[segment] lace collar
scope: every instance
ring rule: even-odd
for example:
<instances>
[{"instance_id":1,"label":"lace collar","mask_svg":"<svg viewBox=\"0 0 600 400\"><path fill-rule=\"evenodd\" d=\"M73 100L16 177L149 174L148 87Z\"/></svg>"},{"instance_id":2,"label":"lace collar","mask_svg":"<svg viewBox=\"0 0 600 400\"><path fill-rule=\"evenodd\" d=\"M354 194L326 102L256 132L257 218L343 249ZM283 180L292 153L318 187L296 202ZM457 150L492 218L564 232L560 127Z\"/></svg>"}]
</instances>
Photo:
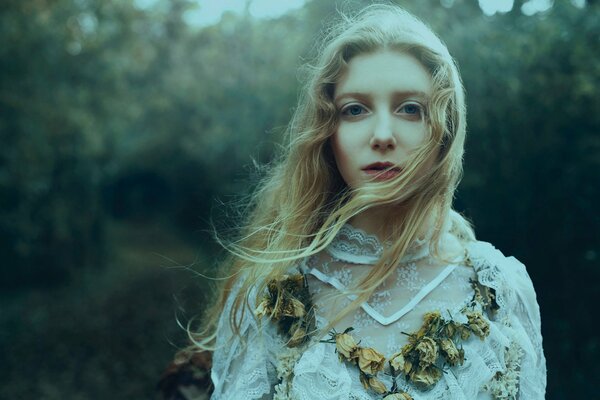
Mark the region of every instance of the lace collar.
<instances>
[{"instance_id":1,"label":"lace collar","mask_svg":"<svg viewBox=\"0 0 600 400\"><path fill-rule=\"evenodd\" d=\"M386 242L382 245L377 237L351 225L346 223L340 230L332 242L326 249L331 256L341 261L354 264L375 264L383 254L384 246L389 246L390 242ZM433 232L429 231L425 239L417 240L411 247L401 260L402 263L406 263L427 257L429 254L429 248L428 244Z\"/></svg>"}]
</instances>

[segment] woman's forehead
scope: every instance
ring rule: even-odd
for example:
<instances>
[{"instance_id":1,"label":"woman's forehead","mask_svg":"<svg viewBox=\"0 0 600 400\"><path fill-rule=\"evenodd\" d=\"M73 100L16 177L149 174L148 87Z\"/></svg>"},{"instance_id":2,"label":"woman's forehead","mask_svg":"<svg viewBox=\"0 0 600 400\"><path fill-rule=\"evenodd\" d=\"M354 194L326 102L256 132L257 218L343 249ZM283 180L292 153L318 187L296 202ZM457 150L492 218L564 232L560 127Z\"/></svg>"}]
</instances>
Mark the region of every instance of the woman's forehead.
<instances>
[{"instance_id":1,"label":"woman's forehead","mask_svg":"<svg viewBox=\"0 0 600 400\"><path fill-rule=\"evenodd\" d=\"M370 95L374 93L386 93L390 96L400 96L405 95L425 97L429 97L432 91L432 79L426 68L413 56L408 53L386 50L378 52L358 55L352 58L335 86L334 95L334 100L339 101L346 97L361 95Z\"/></svg>"}]
</instances>

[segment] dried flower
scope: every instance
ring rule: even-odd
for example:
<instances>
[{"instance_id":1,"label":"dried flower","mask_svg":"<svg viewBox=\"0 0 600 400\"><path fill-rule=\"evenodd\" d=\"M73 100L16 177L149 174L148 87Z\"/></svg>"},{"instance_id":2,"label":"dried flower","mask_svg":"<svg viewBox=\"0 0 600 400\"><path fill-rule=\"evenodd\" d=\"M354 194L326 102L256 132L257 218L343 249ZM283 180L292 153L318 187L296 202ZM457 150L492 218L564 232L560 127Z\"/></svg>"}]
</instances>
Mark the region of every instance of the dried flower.
<instances>
[{"instance_id":1,"label":"dried flower","mask_svg":"<svg viewBox=\"0 0 600 400\"><path fill-rule=\"evenodd\" d=\"M438 356L438 346L436 342L431 337L427 337L427 336L422 338L420 342L416 345L415 349L418 353L419 358L420 362L420 366L424 367L433 364L437 360Z\"/></svg>"},{"instance_id":2,"label":"dried flower","mask_svg":"<svg viewBox=\"0 0 600 400\"><path fill-rule=\"evenodd\" d=\"M423 326L429 328L427 329L431 332L436 332L442 323L441 315L439 311L435 311L433 312L429 312L424 315L423 319L424 321Z\"/></svg>"},{"instance_id":3,"label":"dried flower","mask_svg":"<svg viewBox=\"0 0 600 400\"><path fill-rule=\"evenodd\" d=\"M457 326L457 324L453 321L449 321L445 323L444 328L442 332L442 336L443 335L450 338L454 337L455 333L458 331Z\"/></svg>"},{"instance_id":4,"label":"dried flower","mask_svg":"<svg viewBox=\"0 0 600 400\"><path fill-rule=\"evenodd\" d=\"M287 344L290 348L296 347L303 343L306 339L307 333L303 326L301 321L297 321L299 322L294 323L290 329L290 338Z\"/></svg>"},{"instance_id":5,"label":"dried flower","mask_svg":"<svg viewBox=\"0 0 600 400\"><path fill-rule=\"evenodd\" d=\"M403 371L405 375L408 375L411 371L413 367L413 365L411 361L407 359L405 359L404 364L404 371Z\"/></svg>"},{"instance_id":6,"label":"dried flower","mask_svg":"<svg viewBox=\"0 0 600 400\"><path fill-rule=\"evenodd\" d=\"M335 338L336 348L341 359L342 356L349 361L356 358L357 356L356 352L358 348L357 344L353 337L349 334L345 333L337 334L336 333Z\"/></svg>"},{"instance_id":7,"label":"dried flower","mask_svg":"<svg viewBox=\"0 0 600 400\"><path fill-rule=\"evenodd\" d=\"M482 305L486 305L484 299L482 295L480 286L477 282L477 281L470 279L471 286L474 290L474 294L472 299L472 303L478 303Z\"/></svg>"},{"instance_id":8,"label":"dried flower","mask_svg":"<svg viewBox=\"0 0 600 400\"><path fill-rule=\"evenodd\" d=\"M464 361L464 350L462 349L459 350L451 339L444 338L439 341L439 343L443 356L447 359L448 363L454 366L457 365L461 365Z\"/></svg>"},{"instance_id":9,"label":"dried flower","mask_svg":"<svg viewBox=\"0 0 600 400\"><path fill-rule=\"evenodd\" d=\"M359 376L359 379L365 390L368 390L370 386L369 385L369 377L365 374L361 372Z\"/></svg>"},{"instance_id":10,"label":"dried flower","mask_svg":"<svg viewBox=\"0 0 600 400\"><path fill-rule=\"evenodd\" d=\"M469 329L476 335L482 339L488 336L490 332L490 328L488 322L485 320L480 312L470 312L466 314L468 321Z\"/></svg>"},{"instance_id":11,"label":"dried flower","mask_svg":"<svg viewBox=\"0 0 600 400\"><path fill-rule=\"evenodd\" d=\"M312 332L315 324L315 317L310 293L306 284L306 277L301 274L295 275L284 275L280 278L271 280L267 284L267 293L254 312L258 318L268 315L271 319L277 323L278 331L288 338L287 347L296 347L306 342L309 338L308 332Z\"/></svg>"},{"instance_id":12,"label":"dried flower","mask_svg":"<svg viewBox=\"0 0 600 400\"><path fill-rule=\"evenodd\" d=\"M402 352L401 352L391 356L389 363L392 370L392 375L396 375L398 372L403 371L405 364L405 360L403 355Z\"/></svg>"},{"instance_id":13,"label":"dried flower","mask_svg":"<svg viewBox=\"0 0 600 400\"><path fill-rule=\"evenodd\" d=\"M386 388L384 383L374 377L369 377L368 380L368 384L371 389L380 394L383 394L387 392L387 388Z\"/></svg>"},{"instance_id":14,"label":"dried flower","mask_svg":"<svg viewBox=\"0 0 600 400\"><path fill-rule=\"evenodd\" d=\"M440 326L443 322L441 318L441 314L437 311L426 313L423 317L423 323L420 329L415 334L411 335L416 343L422 338L433 333L437 332Z\"/></svg>"},{"instance_id":15,"label":"dried flower","mask_svg":"<svg viewBox=\"0 0 600 400\"><path fill-rule=\"evenodd\" d=\"M385 360L384 356L375 350L371 348L359 348L357 352L358 358L358 365L361 371L365 373L370 375L374 375L379 371L383 370Z\"/></svg>"},{"instance_id":16,"label":"dried flower","mask_svg":"<svg viewBox=\"0 0 600 400\"><path fill-rule=\"evenodd\" d=\"M462 324L461 325L457 325L457 330L462 340L466 340L470 337L471 333L471 330L470 330L468 325Z\"/></svg>"},{"instance_id":17,"label":"dried flower","mask_svg":"<svg viewBox=\"0 0 600 400\"><path fill-rule=\"evenodd\" d=\"M495 289L491 288L488 288L486 292L486 297L488 306L492 313L493 313L497 312L500 308L496 300L496 293Z\"/></svg>"},{"instance_id":18,"label":"dried flower","mask_svg":"<svg viewBox=\"0 0 600 400\"><path fill-rule=\"evenodd\" d=\"M384 400L413 400L412 396L405 392L401 392L403 393L395 393L389 394L382 399Z\"/></svg>"},{"instance_id":19,"label":"dried flower","mask_svg":"<svg viewBox=\"0 0 600 400\"><path fill-rule=\"evenodd\" d=\"M305 307L303 303L298 300L294 298L291 298L286 301L283 309L281 314L284 316L291 317L299 318L303 317L306 313Z\"/></svg>"},{"instance_id":20,"label":"dried flower","mask_svg":"<svg viewBox=\"0 0 600 400\"><path fill-rule=\"evenodd\" d=\"M413 383L424 388L428 388L432 386L437 383L440 379L442 375L440 369L432 365L428 366L422 367L415 370L411 372L409 376Z\"/></svg>"}]
</instances>

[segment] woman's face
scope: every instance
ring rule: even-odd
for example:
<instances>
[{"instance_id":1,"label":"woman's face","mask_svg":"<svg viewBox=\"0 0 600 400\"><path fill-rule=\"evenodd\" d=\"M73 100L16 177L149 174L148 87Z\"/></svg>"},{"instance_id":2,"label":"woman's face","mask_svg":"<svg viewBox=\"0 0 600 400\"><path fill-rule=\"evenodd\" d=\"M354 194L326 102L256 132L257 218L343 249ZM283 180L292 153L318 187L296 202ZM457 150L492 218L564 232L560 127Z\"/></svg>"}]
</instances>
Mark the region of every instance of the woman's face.
<instances>
[{"instance_id":1,"label":"woman's face","mask_svg":"<svg viewBox=\"0 0 600 400\"><path fill-rule=\"evenodd\" d=\"M334 101L338 114L338 128L331 138L331 143L337 167L346 184L352 188L357 188L369 181L380 181L394 178L405 165L409 154L428 140L429 128L425 120L427 105L432 93L432 78L423 65L411 55L402 52L385 50L373 53L359 55L352 58L335 88Z\"/></svg>"}]
</instances>

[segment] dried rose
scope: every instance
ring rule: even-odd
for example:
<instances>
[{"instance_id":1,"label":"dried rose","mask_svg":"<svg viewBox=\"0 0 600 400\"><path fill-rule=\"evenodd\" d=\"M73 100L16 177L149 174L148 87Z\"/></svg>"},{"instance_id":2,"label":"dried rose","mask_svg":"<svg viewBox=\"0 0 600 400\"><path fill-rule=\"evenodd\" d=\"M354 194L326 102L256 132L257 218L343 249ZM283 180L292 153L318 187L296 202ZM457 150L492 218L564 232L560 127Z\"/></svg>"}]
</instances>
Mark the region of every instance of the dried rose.
<instances>
[{"instance_id":1,"label":"dried rose","mask_svg":"<svg viewBox=\"0 0 600 400\"><path fill-rule=\"evenodd\" d=\"M439 343L442 353L448 362L450 364L454 366L460 364L464 363L464 351L459 350L451 339L441 339Z\"/></svg>"},{"instance_id":2,"label":"dried rose","mask_svg":"<svg viewBox=\"0 0 600 400\"><path fill-rule=\"evenodd\" d=\"M383 370L385 360L384 356L375 350L371 348L359 348L357 352L358 358L358 365L361 371L365 373L370 375L374 375L379 371Z\"/></svg>"},{"instance_id":3,"label":"dried rose","mask_svg":"<svg viewBox=\"0 0 600 400\"><path fill-rule=\"evenodd\" d=\"M484 299L481 293L481 291L480 287L476 282L472 281L472 286L474 290L474 292L473 301L478 303L482 305L485 305Z\"/></svg>"},{"instance_id":4,"label":"dried rose","mask_svg":"<svg viewBox=\"0 0 600 400\"><path fill-rule=\"evenodd\" d=\"M452 321L447 322L444 327L444 333L443 331L444 336L446 336L450 338L452 338L458 330L457 327L456 323Z\"/></svg>"},{"instance_id":5,"label":"dried rose","mask_svg":"<svg viewBox=\"0 0 600 400\"><path fill-rule=\"evenodd\" d=\"M369 379L368 377L368 384L371 389L380 394L383 394L387 392L387 388L385 386L383 382L374 377L370 377Z\"/></svg>"},{"instance_id":6,"label":"dried rose","mask_svg":"<svg viewBox=\"0 0 600 400\"><path fill-rule=\"evenodd\" d=\"M401 352L396 354L392 355L389 361L390 366L394 375L403 370L404 369L405 361L403 354Z\"/></svg>"},{"instance_id":7,"label":"dried rose","mask_svg":"<svg viewBox=\"0 0 600 400\"><path fill-rule=\"evenodd\" d=\"M305 307L303 303L298 300L294 298L292 298L287 301L283 310L282 311L283 316L299 318L303 317L306 313Z\"/></svg>"},{"instance_id":8,"label":"dried rose","mask_svg":"<svg viewBox=\"0 0 600 400\"><path fill-rule=\"evenodd\" d=\"M341 359L342 356L349 361L357 357L356 352L358 348L357 344L352 335L345 333L335 335L336 348Z\"/></svg>"},{"instance_id":9,"label":"dried rose","mask_svg":"<svg viewBox=\"0 0 600 400\"><path fill-rule=\"evenodd\" d=\"M488 322L485 320L480 312L470 312L466 314L468 319L468 325L470 330L476 335L482 339L488 336L490 332L490 328Z\"/></svg>"},{"instance_id":10,"label":"dried rose","mask_svg":"<svg viewBox=\"0 0 600 400\"><path fill-rule=\"evenodd\" d=\"M428 366L423 368L419 368L416 370L411 372L410 377L413 383L419 386L427 388L432 386L440 380L441 376L441 372L437 367L433 366Z\"/></svg>"},{"instance_id":11,"label":"dried rose","mask_svg":"<svg viewBox=\"0 0 600 400\"><path fill-rule=\"evenodd\" d=\"M301 323L295 323L290 330L290 338L287 344L290 348L296 347L303 343L307 335L306 331L301 325Z\"/></svg>"},{"instance_id":12,"label":"dried rose","mask_svg":"<svg viewBox=\"0 0 600 400\"><path fill-rule=\"evenodd\" d=\"M405 358L404 365L404 374L407 375L411 372L413 366L412 362L406 359Z\"/></svg>"},{"instance_id":13,"label":"dried rose","mask_svg":"<svg viewBox=\"0 0 600 400\"><path fill-rule=\"evenodd\" d=\"M439 326L442 322L441 316L440 312L436 311L434 312L429 312L424 315L423 320L424 320L423 327L425 327L431 332L436 332L439 327Z\"/></svg>"},{"instance_id":14,"label":"dried rose","mask_svg":"<svg viewBox=\"0 0 600 400\"><path fill-rule=\"evenodd\" d=\"M404 392L400 393L393 393L388 395L383 398L383 400L414 400L408 393Z\"/></svg>"},{"instance_id":15,"label":"dried rose","mask_svg":"<svg viewBox=\"0 0 600 400\"><path fill-rule=\"evenodd\" d=\"M303 288L304 284L304 276L301 274L295 274L290 276L284 274L285 278L286 276L285 281L289 287L291 289L295 290Z\"/></svg>"},{"instance_id":16,"label":"dried rose","mask_svg":"<svg viewBox=\"0 0 600 400\"><path fill-rule=\"evenodd\" d=\"M416 343L422 338L428 335L433 332L437 332L440 326L443 322L441 314L437 311L426 313L423 317L423 323L420 329L414 334L409 337L409 342Z\"/></svg>"},{"instance_id":17,"label":"dried rose","mask_svg":"<svg viewBox=\"0 0 600 400\"><path fill-rule=\"evenodd\" d=\"M456 326L457 332L459 333L462 340L466 340L470 337L471 333L471 331L468 324L461 324Z\"/></svg>"},{"instance_id":18,"label":"dried rose","mask_svg":"<svg viewBox=\"0 0 600 400\"><path fill-rule=\"evenodd\" d=\"M359 379L365 390L368 390L369 388L369 377L365 374L361 372L359 375Z\"/></svg>"},{"instance_id":19,"label":"dried rose","mask_svg":"<svg viewBox=\"0 0 600 400\"><path fill-rule=\"evenodd\" d=\"M435 363L438 357L438 346L433 338L427 337L423 337L420 341L415 348L419 355L419 363L422 367Z\"/></svg>"}]
</instances>

